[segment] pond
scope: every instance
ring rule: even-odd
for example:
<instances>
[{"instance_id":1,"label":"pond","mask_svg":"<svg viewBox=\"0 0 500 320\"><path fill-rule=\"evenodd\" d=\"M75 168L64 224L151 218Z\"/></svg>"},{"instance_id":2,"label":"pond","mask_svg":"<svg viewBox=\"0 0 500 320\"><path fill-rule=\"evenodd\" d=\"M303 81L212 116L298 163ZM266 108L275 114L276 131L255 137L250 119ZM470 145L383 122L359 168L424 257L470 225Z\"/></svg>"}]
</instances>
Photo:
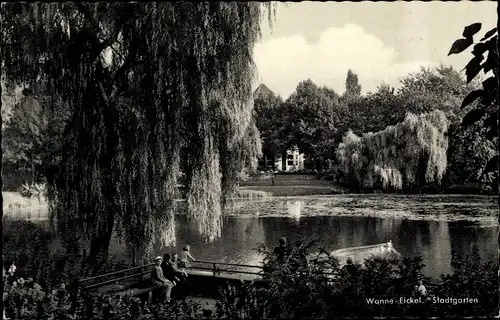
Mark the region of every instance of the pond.
<instances>
[{"instance_id":1,"label":"pond","mask_svg":"<svg viewBox=\"0 0 500 320\"><path fill-rule=\"evenodd\" d=\"M498 213L497 197L453 195L344 195L266 198L237 201L232 209L225 213L221 238L212 243L202 243L196 223L189 221L185 215L177 215L176 234L177 246L172 248L156 248L156 255L168 252L179 252L184 244L191 244L193 257L202 260L248 264L260 264L263 258L256 253L257 243L262 243L271 249L276 245L277 239L284 236L291 242L298 240L308 241L318 239L322 241L320 245L331 251L344 248L378 244L391 240L396 250L406 257L421 256L426 266L423 271L428 276L434 277L451 272L451 262L452 250L463 256L471 254L474 246L478 247L480 256L483 261L498 261L497 245L498 229L497 219ZM46 219L46 209L32 209L26 214L22 208L11 212L13 216L23 217L27 214L31 220ZM124 257L124 260L131 260L126 255L124 245L115 239L110 248L111 255Z\"/></svg>"},{"instance_id":2,"label":"pond","mask_svg":"<svg viewBox=\"0 0 500 320\"><path fill-rule=\"evenodd\" d=\"M190 244L195 259L248 264L258 264L262 259L254 249L260 242L272 249L279 238L285 235L290 241L319 239L328 251L349 247L377 244L392 240L395 249L405 256L409 257L421 255L426 266L423 271L427 276L436 277L451 271L452 249L461 255L469 255L475 245L479 248L479 253L483 261L498 261L497 250L497 237L498 233L497 216L497 197L440 195L436 196L363 195L340 195L334 196L282 197L237 202L233 208L226 213L221 239L208 244L201 241L196 224L183 215L177 216L177 246L173 248L157 248L157 254L175 251L179 253L183 245Z\"/></svg>"}]
</instances>

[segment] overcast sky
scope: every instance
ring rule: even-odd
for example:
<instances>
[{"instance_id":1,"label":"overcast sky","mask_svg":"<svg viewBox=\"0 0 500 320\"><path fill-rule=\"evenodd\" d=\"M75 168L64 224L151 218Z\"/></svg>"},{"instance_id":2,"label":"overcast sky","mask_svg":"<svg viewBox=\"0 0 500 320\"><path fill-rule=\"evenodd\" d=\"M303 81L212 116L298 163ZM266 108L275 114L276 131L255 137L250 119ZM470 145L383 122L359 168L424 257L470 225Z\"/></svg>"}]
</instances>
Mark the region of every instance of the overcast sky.
<instances>
[{"instance_id":1,"label":"overcast sky","mask_svg":"<svg viewBox=\"0 0 500 320\"><path fill-rule=\"evenodd\" d=\"M273 28L265 18L262 24L262 40L255 46L254 57L258 70L256 86L262 82L276 93L286 98L294 91L298 83L309 78L319 85L325 85L340 93L344 93L347 70L352 69L358 76L363 92L373 91L383 82L396 86L399 78L413 72L419 71L421 66L433 67L440 64L451 65L460 71L470 58L470 49L459 55L447 56L452 43L461 36L465 26L479 21L484 25L479 34L482 38L485 32L496 26L496 2L406 2L397 2L362 2L358 3L318 2L278 3Z\"/></svg>"}]
</instances>

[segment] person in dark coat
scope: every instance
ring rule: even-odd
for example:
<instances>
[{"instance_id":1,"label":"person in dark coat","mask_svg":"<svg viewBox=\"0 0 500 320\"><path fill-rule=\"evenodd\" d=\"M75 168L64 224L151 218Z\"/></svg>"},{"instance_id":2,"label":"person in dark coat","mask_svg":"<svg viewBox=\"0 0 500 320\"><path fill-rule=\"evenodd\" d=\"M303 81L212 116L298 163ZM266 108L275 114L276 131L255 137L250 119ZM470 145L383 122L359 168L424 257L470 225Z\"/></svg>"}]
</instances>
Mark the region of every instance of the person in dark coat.
<instances>
[{"instance_id":1,"label":"person in dark coat","mask_svg":"<svg viewBox=\"0 0 500 320\"><path fill-rule=\"evenodd\" d=\"M171 292L174 284L164 276L161 266L163 259L159 255L155 259L155 265L151 272L151 278L152 286L157 290L159 297L159 301L166 302L171 302Z\"/></svg>"},{"instance_id":2,"label":"person in dark coat","mask_svg":"<svg viewBox=\"0 0 500 320\"><path fill-rule=\"evenodd\" d=\"M190 288L190 284L187 281L187 275L186 271L182 270L177 267L175 262L171 256L168 253L164 255L163 262L161 266L164 273L165 277L177 285L180 291L183 296L187 296L188 289Z\"/></svg>"},{"instance_id":3,"label":"person in dark coat","mask_svg":"<svg viewBox=\"0 0 500 320\"><path fill-rule=\"evenodd\" d=\"M356 266L353 263L353 259L350 257L348 257L346 263L346 264L342 269L343 274L349 276L353 277L357 275L357 270Z\"/></svg>"},{"instance_id":4,"label":"person in dark coat","mask_svg":"<svg viewBox=\"0 0 500 320\"><path fill-rule=\"evenodd\" d=\"M274 254L276 254L278 261L283 262L284 262L287 256L288 251L287 248L287 239L284 237L283 237L279 239L279 246L275 247L274 250Z\"/></svg>"}]
</instances>

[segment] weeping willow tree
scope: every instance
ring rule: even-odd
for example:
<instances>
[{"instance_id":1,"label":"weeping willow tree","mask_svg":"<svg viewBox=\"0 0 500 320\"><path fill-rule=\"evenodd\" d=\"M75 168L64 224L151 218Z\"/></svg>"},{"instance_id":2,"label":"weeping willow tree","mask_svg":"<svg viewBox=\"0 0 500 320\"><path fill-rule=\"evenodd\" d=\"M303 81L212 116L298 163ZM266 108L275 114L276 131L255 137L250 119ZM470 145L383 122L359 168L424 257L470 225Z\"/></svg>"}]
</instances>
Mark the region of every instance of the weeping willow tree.
<instances>
[{"instance_id":1,"label":"weeping willow tree","mask_svg":"<svg viewBox=\"0 0 500 320\"><path fill-rule=\"evenodd\" d=\"M90 250L90 262L96 263L106 257L113 229L142 257L150 253L154 243L170 244L174 243L174 219L177 178L180 169L187 175L187 215L198 222L201 236L208 241L220 236L224 200L230 196L243 165L259 154L260 143L252 122L252 80L255 68L252 60L254 43L258 40L261 20L267 11L270 20L273 12L271 4L225 2L195 3L109 3L10 3L2 5L4 60L6 81L40 87L63 103L71 113L57 148L51 154L52 167L47 170L49 212L56 221L68 248L79 249L70 245L77 243Z\"/></svg>"},{"instance_id":2,"label":"weeping willow tree","mask_svg":"<svg viewBox=\"0 0 500 320\"><path fill-rule=\"evenodd\" d=\"M359 186L369 188L379 185L384 188L400 189L404 186L410 186L427 182L440 182L446 170L447 162L446 154L448 146L447 131L449 123L443 111L437 110L417 116L408 112L404 121L375 133L366 133L359 137L350 131L346 135L336 151L341 170L350 181Z\"/></svg>"}]
</instances>

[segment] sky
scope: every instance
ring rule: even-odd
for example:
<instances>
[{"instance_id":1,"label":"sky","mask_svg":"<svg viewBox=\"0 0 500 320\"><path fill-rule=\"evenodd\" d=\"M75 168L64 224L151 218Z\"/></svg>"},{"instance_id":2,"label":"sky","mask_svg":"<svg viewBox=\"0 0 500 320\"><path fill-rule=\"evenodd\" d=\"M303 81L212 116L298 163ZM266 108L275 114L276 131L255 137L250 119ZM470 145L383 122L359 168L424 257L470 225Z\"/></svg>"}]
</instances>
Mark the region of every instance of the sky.
<instances>
[{"instance_id":1,"label":"sky","mask_svg":"<svg viewBox=\"0 0 500 320\"><path fill-rule=\"evenodd\" d=\"M496 26L496 2L471 2L467 1L455 2L402 2L316 2L307 1L296 3L277 3L276 14L271 27L267 18L262 21L262 39L254 46L254 59L258 70L255 83L256 88L261 82L285 99L293 92L300 81L310 79L318 85L330 87L340 94L345 91L345 81L348 69L357 74L364 93L374 91L380 84L385 83L397 87L400 78L419 71L422 66L432 68L441 64L453 66L456 70L462 70L470 59L472 47L459 55L447 56L453 42L462 36L464 27L476 22L482 22L482 28L478 35L482 37L486 32Z\"/></svg>"}]
</instances>

